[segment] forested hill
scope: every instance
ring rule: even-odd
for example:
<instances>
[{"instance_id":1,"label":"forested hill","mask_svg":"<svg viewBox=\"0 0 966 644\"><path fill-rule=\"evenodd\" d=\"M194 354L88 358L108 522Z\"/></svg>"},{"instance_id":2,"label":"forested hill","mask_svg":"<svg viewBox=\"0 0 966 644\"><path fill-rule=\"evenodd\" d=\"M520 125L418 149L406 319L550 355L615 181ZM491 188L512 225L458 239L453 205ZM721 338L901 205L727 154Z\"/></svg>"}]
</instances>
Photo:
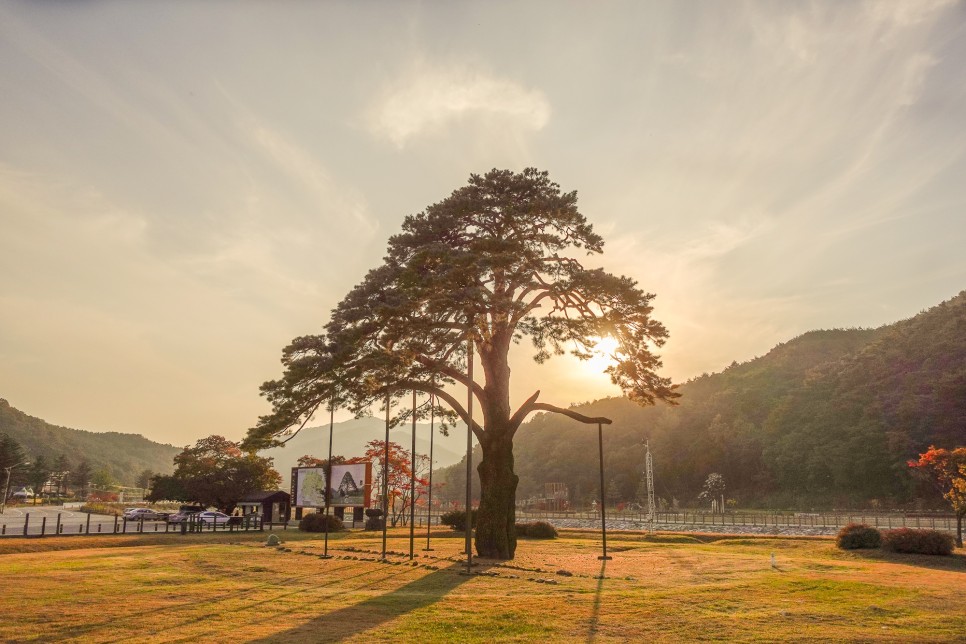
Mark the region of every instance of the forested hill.
<instances>
[{"instance_id":1,"label":"forested hill","mask_svg":"<svg viewBox=\"0 0 966 644\"><path fill-rule=\"evenodd\" d=\"M932 444L947 447L966 444L966 292L910 319L873 330L855 329L810 332L774 348L767 355L682 384L680 405L641 408L623 398L606 399L578 407L587 415L612 417L614 424L604 429L608 486L620 498L631 500L638 496L644 462L642 440L648 436L655 464L657 496L687 502L694 500L709 473L721 472L727 485L727 495L742 503L805 508L864 504L875 498L883 504L909 503L925 492L913 480L905 463ZM521 427L515 438L516 469L520 476L519 498L541 494L545 482L566 481L575 501L598 496L596 427L584 426L558 415L542 414Z\"/></svg>"},{"instance_id":2,"label":"forested hill","mask_svg":"<svg viewBox=\"0 0 966 644\"><path fill-rule=\"evenodd\" d=\"M104 468L122 485L133 486L139 473L149 468L152 472L168 474L173 472L173 459L182 449L153 442L140 435L111 432L93 432L52 425L41 419L30 416L14 408L5 400L0 397L0 434L6 433L23 447L29 458L33 459L40 455L44 456L48 464L52 464L62 454L73 467L84 459L90 464L92 472Z\"/></svg>"}]
</instances>

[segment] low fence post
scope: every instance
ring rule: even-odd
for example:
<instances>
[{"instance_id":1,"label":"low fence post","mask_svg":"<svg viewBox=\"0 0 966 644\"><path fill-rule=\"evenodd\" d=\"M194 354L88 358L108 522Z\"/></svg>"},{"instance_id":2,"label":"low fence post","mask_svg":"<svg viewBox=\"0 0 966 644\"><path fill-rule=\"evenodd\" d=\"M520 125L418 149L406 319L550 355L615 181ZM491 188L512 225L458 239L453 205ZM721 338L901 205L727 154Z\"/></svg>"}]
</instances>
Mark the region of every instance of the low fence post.
<instances>
[{"instance_id":1,"label":"low fence post","mask_svg":"<svg viewBox=\"0 0 966 644\"><path fill-rule=\"evenodd\" d=\"M57 513L56 527L55 534L59 535L61 532L61 513Z\"/></svg>"},{"instance_id":2,"label":"low fence post","mask_svg":"<svg viewBox=\"0 0 966 644\"><path fill-rule=\"evenodd\" d=\"M28 513L25 514L25 519L23 531L23 535L27 537L28 531L28 529L30 514Z\"/></svg>"},{"instance_id":3,"label":"low fence post","mask_svg":"<svg viewBox=\"0 0 966 644\"><path fill-rule=\"evenodd\" d=\"M90 517L91 517L90 513L87 514L86 523L86 528L85 532L90 535Z\"/></svg>"},{"instance_id":4,"label":"low fence post","mask_svg":"<svg viewBox=\"0 0 966 644\"><path fill-rule=\"evenodd\" d=\"M45 529L47 518L46 516L42 517L41 531L40 535L41 537L45 536Z\"/></svg>"}]
</instances>

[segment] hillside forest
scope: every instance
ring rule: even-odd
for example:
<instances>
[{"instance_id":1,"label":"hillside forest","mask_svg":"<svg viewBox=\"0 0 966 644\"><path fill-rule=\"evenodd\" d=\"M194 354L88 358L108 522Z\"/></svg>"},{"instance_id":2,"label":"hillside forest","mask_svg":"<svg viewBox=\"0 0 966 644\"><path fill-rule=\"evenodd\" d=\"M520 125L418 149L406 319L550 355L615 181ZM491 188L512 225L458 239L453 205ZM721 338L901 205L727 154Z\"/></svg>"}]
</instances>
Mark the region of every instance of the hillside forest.
<instances>
[{"instance_id":1,"label":"hillside forest","mask_svg":"<svg viewBox=\"0 0 966 644\"><path fill-rule=\"evenodd\" d=\"M624 398L611 398L574 406L584 415L610 417L614 424L604 428L607 501L639 502L643 499L644 441L648 439L654 462L656 496L668 505L694 505L710 473L723 475L727 496L743 507L761 506L804 510L853 507L912 508L944 508L942 497L918 478L907 463L932 446L951 448L966 444L966 292L912 318L875 329L840 329L809 332L775 347L765 355L680 384L679 404L642 408ZM513 443L519 480L518 499L543 496L545 483L565 482L573 504L586 505L599 496L597 429L557 415L541 414L520 428ZM461 490L465 480L465 462L439 474L451 489Z\"/></svg>"},{"instance_id":2,"label":"hillside forest","mask_svg":"<svg viewBox=\"0 0 966 644\"><path fill-rule=\"evenodd\" d=\"M34 464L44 462L50 472L62 467L75 472L83 463L93 480L132 487L138 486L140 476L146 471L165 474L174 471L173 458L182 450L173 446L156 443L140 435L114 432L94 432L53 425L12 407L7 400L0 398L0 434L17 443L23 451L24 457ZM14 479L27 476L26 470L16 471Z\"/></svg>"}]
</instances>

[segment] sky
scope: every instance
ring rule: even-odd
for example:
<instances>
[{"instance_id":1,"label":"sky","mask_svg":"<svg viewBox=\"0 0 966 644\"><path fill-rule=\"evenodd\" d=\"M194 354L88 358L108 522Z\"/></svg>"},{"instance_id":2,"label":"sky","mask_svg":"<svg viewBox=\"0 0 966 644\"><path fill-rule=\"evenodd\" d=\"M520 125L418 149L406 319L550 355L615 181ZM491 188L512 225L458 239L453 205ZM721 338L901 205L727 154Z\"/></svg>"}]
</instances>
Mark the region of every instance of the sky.
<instances>
[{"instance_id":1,"label":"sky","mask_svg":"<svg viewBox=\"0 0 966 644\"><path fill-rule=\"evenodd\" d=\"M565 191L578 190L581 211L605 239L604 254L590 263L633 278L656 296L654 316L670 329L662 373L678 382L752 358L810 329L878 326L912 316L966 289L966 4L960 2L365 2L6 2L0 3L0 398L51 423L95 431L131 432L180 447L212 433L238 440L269 407L258 395L258 385L281 374L280 351L293 337L319 332L333 307L380 259L401 222L491 168L546 169ZM513 399L518 404L539 387L545 402L565 405L620 393L605 377L562 357L538 368L524 352L513 357Z\"/></svg>"}]
</instances>

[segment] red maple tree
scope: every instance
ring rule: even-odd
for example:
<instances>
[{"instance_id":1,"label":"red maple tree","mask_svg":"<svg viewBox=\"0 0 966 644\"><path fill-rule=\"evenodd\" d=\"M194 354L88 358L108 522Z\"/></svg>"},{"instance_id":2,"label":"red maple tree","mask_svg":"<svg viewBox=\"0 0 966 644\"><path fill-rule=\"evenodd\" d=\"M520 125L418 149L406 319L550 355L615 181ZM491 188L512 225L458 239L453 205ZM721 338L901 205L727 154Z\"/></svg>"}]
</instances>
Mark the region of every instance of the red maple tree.
<instances>
[{"instance_id":1,"label":"red maple tree","mask_svg":"<svg viewBox=\"0 0 966 644\"><path fill-rule=\"evenodd\" d=\"M408 520L408 510L413 500L418 506L420 497L428 491L428 479L425 475L429 468L429 457L417 453L415 468L415 500L411 494L411 485L413 466L410 451L397 443L389 441L388 505L388 513L392 527L398 524L406 525ZM385 441L376 439L367 443L364 460L373 462L373 502L381 506L382 482L386 449Z\"/></svg>"},{"instance_id":2,"label":"red maple tree","mask_svg":"<svg viewBox=\"0 0 966 644\"><path fill-rule=\"evenodd\" d=\"M927 474L929 479L942 494L952 507L957 518L957 547L963 548L962 526L964 517L966 517L966 447L959 447L952 450L930 446L929 450L919 455L919 460L909 460L908 465Z\"/></svg>"}]
</instances>

